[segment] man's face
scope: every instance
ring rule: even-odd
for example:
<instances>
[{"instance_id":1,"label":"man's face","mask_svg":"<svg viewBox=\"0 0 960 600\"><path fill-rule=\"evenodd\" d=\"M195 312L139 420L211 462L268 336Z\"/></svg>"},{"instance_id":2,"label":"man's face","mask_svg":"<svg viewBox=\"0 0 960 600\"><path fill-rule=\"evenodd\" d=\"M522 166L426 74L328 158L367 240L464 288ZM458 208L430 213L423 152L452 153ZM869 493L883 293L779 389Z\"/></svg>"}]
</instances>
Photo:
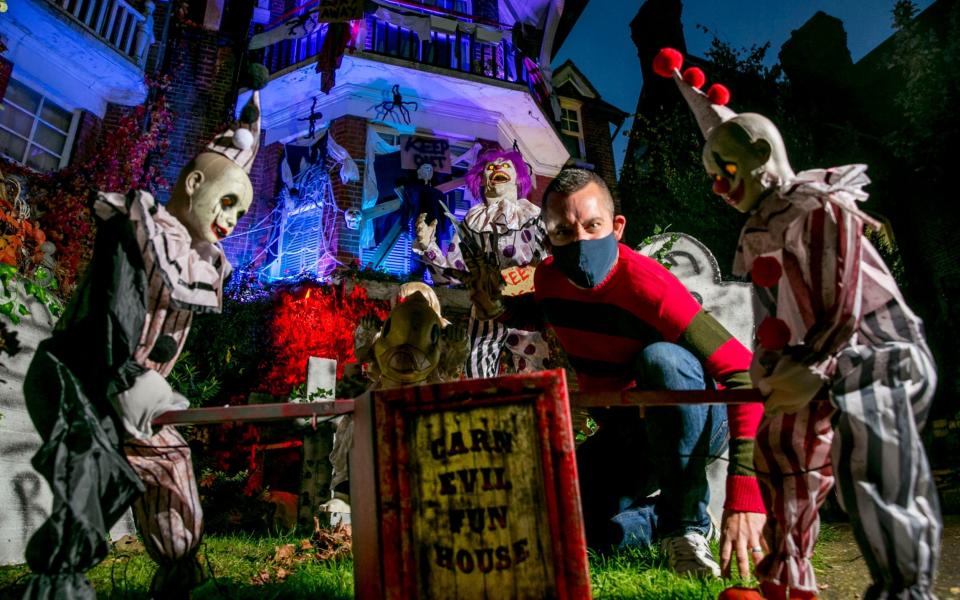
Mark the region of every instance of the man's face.
<instances>
[{"instance_id":1,"label":"man's face","mask_svg":"<svg viewBox=\"0 0 960 600\"><path fill-rule=\"evenodd\" d=\"M196 171L187 176L186 191L190 198L190 210L186 216L187 221L186 226L195 240L199 238L211 243L218 242L232 233L238 221L248 210L252 201L253 191L249 178L239 166L231 163L217 172ZM194 173L200 173L202 177L196 178Z\"/></svg>"},{"instance_id":2,"label":"man's face","mask_svg":"<svg viewBox=\"0 0 960 600\"><path fill-rule=\"evenodd\" d=\"M721 197L725 202L739 211L745 213L753 209L767 190L761 182L758 169L766 164L770 153L763 150L768 145L752 143L746 131L735 123L726 123L717 127L710 135L703 152L702 158L705 169L713 181L713 192Z\"/></svg>"},{"instance_id":3,"label":"man's face","mask_svg":"<svg viewBox=\"0 0 960 600\"><path fill-rule=\"evenodd\" d=\"M517 194L517 177L516 168L512 161L503 158L499 158L486 164L483 171L484 194L486 198L493 198L502 199L511 198L515 199Z\"/></svg>"},{"instance_id":4,"label":"man's face","mask_svg":"<svg viewBox=\"0 0 960 600\"><path fill-rule=\"evenodd\" d=\"M614 216L603 191L596 183L592 182L568 196L562 196L555 193L550 195L544 219L549 239L553 246L562 246L579 240L602 239L613 233L617 240L621 240L625 226L625 218L621 215Z\"/></svg>"}]
</instances>

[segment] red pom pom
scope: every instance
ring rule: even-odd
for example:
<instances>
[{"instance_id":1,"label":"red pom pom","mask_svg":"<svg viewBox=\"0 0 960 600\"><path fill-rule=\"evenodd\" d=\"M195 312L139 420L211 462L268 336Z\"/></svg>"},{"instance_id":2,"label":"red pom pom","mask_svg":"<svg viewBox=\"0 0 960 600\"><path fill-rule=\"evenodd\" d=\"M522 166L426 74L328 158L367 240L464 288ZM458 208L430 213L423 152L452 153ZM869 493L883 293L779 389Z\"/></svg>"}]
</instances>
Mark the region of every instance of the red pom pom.
<instances>
[{"instance_id":1,"label":"red pom pom","mask_svg":"<svg viewBox=\"0 0 960 600\"><path fill-rule=\"evenodd\" d=\"M777 259L769 256L764 256L755 259L751 271L751 277L753 282L760 287L768 288L777 284L782 274L782 267Z\"/></svg>"},{"instance_id":2,"label":"red pom pom","mask_svg":"<svg viewBox=\"0 0 960 600\"><path fill-rule=\"evenodd\" d=\"M683 80L689 85L698 89L704 85L706 81L706 77L703 71L697 67L691 67L683 72Z\"/></svg>"},{"instance_id":3,"label":"red pom pom","mask_svg":"<svg viewBox=\"0 0 960 600\"><path fill-rule=\"evenodd\" d=\"M707 95L710 101L714 104L722 106L726 105L730 99L730 91L723 84L714 84L707 90Z\"/></svg>"},{"instance_id":4,"label":"red pom pom","mask_svg":"<svg viewBox=\"0 0 960 600\"><path fill-rule=\"evenodd\" d=\"M672 48L662 48L653 60L653 69L656 74L668 78L672 77L675 70L679 70L683 63L683 54Z\"/></svg>"},{"instance_id":5,"label":"red pom pom","mask_svg":"<svg viewBox=\"0 0 960 600\"><path fill-rule=\"evenodd\" d=\"M788 325L783 320L771 317L767 317L761 322L756 331L758 341L762 347L768 350L775 351L783 349L790 342L791 333Z\"/></svg>"}]
</instances>

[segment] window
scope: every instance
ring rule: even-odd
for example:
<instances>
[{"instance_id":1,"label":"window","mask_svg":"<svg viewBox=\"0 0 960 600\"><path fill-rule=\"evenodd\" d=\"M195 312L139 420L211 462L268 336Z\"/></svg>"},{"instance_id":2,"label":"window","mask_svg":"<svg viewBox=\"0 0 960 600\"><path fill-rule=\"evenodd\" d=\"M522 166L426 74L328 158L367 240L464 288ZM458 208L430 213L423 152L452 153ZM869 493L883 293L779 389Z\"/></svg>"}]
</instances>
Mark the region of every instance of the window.
<instances>
[{"instance_id":1,"label":"window","mask_svg":"<svg viewBox=\"0 0 960 600\"><path fill-rule=\"evenodd\" d=\"M585 158L584 138L581 124L580 105L569 101L561 100L561 111L560 124L561 138L571 157L572 158Z\"/></svg>"},{"instance_id":2,"label":"window","mask_svg":"<svg viewBox=\"0 0 960 600\"><path fill-rule=\"evenodd\" d=\"M75 115L15 79L11 79L2 103L4 109L0 111L0 153L13 160L44 172L54 171L67 165L69 157L69 151L75 127Z\"/></svg>"}]
</instances>

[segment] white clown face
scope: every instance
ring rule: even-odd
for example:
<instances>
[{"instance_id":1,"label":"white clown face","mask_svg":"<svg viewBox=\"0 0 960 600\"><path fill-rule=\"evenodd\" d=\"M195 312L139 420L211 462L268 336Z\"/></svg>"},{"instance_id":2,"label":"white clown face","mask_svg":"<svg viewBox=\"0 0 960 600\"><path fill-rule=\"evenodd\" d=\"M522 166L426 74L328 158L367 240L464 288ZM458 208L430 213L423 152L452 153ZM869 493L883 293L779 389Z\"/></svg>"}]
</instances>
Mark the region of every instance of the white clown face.
<instances>
[{"instance_id":1,"label":"white clown face","mask_svg":"<svg viewBox=\"0 0 960 600\"><path fill-rule=\"evenodd\" d=\"M512 161L502 158L497 159L485 165L483 172L484 195L486 200L517 200L517 173L516 168Z\"/></svg>"},{"instance_id":2,"label":"white clown face","mask_svg":"<svg viewBox=\"0 0 960 600\"><path fill-rule=\"evenodd\" d=\"M190 209L182 219L195 241L204 240L211 243L215 243L230 235L235 228L238 221L248 210L252 201L253 192L249 177L241 168L225 158L203 170L197 170L188 174L185 183L185 190L190 199Z\"/></svg>"}]
</instances>

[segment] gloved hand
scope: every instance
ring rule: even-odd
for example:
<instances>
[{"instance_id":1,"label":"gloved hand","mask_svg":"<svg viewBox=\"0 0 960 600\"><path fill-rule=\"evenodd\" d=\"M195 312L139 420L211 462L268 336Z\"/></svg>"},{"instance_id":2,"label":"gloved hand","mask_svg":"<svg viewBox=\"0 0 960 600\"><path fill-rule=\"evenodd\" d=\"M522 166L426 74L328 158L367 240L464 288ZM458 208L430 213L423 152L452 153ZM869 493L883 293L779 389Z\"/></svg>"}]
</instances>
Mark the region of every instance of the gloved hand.
<instances>
[{"instance_id":1,"label":"gloved hand","mask_svg":"<svg viewBox=\"0 0 960 600\"><path fill-rule=\"evenodd\" d=\"M764 406L765 413L769 415L776 415L782 413L795 413L812 401L825 383L825 379L811 367L795 360L789 356L785 355L778 361L771 374L760 379L756 387L766 398Z\"/></svg>"}]
</instances>

